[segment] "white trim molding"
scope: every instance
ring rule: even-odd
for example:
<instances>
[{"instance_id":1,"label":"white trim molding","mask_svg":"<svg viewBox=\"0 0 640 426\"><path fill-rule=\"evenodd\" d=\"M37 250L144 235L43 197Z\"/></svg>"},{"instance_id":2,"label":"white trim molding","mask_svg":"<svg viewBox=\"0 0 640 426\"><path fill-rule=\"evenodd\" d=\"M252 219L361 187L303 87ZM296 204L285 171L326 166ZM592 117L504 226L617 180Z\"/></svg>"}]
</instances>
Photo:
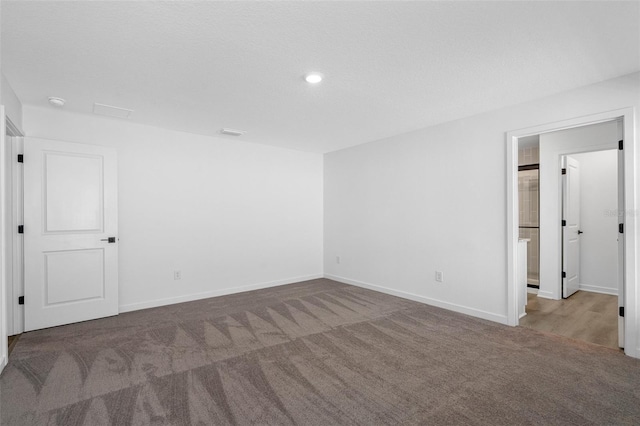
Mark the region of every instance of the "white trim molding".
<instances>
[{"instance_id":1,"label":"white trim molding","mask_svg":"<svg viewBox=\"0 0 640 426\"><path fill-rule=\"evenodd\" d=\"M368 283L343 277L329 274L325 274L324 277L331 280L384 293L425 304L445 309L464 314L483 319L507 325L507 316L493 313L465 306L418 295L412 293L401 291L378 285Z\"/></svg>"},{"instance_id":2,"label":"white trim molding","mask_svg":"<svg viewBox=\"0 0 640 426\"><path fill-rule=\"evenodd\" d=\"M597 286L585 284L579 284L579 290L584 291L603 294L616 296L619 294L618 293L617 289L611 287L607 287Z\"/></svg>"},{"instance_id":3,"label":"white trim molding","mask_svg":"<svg viewBox=\"0 0 640 426\"><path fill-rule=\"evenodd\" d=\"M6 129L5 133L11 136L17 137L22 136L24 136L24 132L14 124L8 116L5 116L5 121Z\"/></svg>"},{"instance_id":4,"label":"white trim molding","mask_svg":"<svg viewBox=\"0 0 640 426\"><path fill-rule=\"evenodd\" d=\"M544 291L538 290L537 296L542 298L555 300L553 293Z\"/></svg>"},{"instance_id":5,"label":"white trim molding","mask_svg":"<svg viewBox=\"0 0 640 426\"><path fill-rule=\"evenodd\" d=\"M238 293L290 284L317 279L323 278L323 274L315 274L313 275L305 276L260 283L252 284L209 291L153 300L128 304L119 306L119 313L129 312L134 311L187 302Z\"/></svg>"}]
</instances>

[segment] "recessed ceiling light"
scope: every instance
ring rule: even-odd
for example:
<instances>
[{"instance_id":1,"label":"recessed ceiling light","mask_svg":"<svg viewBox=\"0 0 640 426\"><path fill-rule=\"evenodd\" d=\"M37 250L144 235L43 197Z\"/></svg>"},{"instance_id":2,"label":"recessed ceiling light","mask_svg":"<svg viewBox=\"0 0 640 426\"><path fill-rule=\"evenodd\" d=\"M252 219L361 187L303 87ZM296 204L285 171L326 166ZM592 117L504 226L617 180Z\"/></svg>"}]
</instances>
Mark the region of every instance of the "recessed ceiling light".
<instances>
[{"instance_id":1,"label":"recessed ceiling light","mask_svg":"<svg viewBox=\"0 0 640 426\"><path fill-rule=\"evenodd\" d=\"M58 97L49 97L48 100L51 105L57 107L63 107L65 104L66 100Z\"/></svg>"},{"instance_id":2,"label":"recessed ceiling light","mask_svg":"<svg viewBox=\"0 0 640 426\"><path fill-rule=\"evenodd\" d=\"M322 81L323 77L321 74L317 73L310 73L305 76L305 81L312 84L316 84Z\"/></svg>"}]
</instances>

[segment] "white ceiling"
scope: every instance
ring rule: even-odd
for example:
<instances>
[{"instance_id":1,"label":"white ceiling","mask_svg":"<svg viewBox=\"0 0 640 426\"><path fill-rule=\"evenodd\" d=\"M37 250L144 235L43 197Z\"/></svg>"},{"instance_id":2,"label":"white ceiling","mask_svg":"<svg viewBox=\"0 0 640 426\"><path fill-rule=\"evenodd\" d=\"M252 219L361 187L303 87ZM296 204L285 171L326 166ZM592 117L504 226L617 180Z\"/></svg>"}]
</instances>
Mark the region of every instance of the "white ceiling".
<instances>
[{"instance_id":1,"label":"white ceiling","mask_svg":"<svg viewBox=\"0 0 640 426\"><path fill-rule=\"evenodd\" d=\"M195 133L216 135L223 126L247 131L242 140L316 152L328 152L544 96L640 70L640 2L142 2L18 2L2 0L2 65L4 73L23 103L45 106L48 95L67 98L66 110L91 113L94 102L132 109L131 121ZM309 71L322 71L326 80L314 87L303 81L303 75Z\"/></svg>"}]
</instances>

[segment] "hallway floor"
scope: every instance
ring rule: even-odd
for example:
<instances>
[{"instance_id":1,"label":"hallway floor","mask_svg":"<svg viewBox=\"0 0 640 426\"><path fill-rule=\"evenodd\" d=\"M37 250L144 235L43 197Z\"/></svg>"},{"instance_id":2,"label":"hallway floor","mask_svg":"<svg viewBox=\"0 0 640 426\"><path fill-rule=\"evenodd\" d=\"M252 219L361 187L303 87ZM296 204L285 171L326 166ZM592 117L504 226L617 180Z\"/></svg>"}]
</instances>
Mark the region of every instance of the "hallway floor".
<instances>
[{"instance_id":1,"label":"hallway floor","mask_svg":"<svg viewBox=\"0 0 640 426\"><path fill-rule=\"evenodd\" d=\"M526 307L527 315L520 320L520 326L548 332L613 348L618 348L618 312L617 296L581 291L579 291L567 299L555 300L538 298L536 294L528 293L528 303Z\"/></svg>"}]
</instances>

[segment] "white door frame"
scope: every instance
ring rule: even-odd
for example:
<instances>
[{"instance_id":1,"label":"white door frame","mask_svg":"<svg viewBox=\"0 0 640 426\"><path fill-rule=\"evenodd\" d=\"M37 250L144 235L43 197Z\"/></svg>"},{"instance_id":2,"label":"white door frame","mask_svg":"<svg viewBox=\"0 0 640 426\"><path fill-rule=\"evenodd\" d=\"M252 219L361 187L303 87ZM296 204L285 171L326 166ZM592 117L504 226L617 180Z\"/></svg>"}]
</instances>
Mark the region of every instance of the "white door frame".
<instances>
[{"instance_id":1,"label":"white door frame","mask_svg":"<svg viewBox=\"0 0 640 426\"><path fill-rule=\"evenodd\" d=\"M14 284L8 281L8 273L13 270L9 266L13 264L13 254L12 250L8 250L7 243L10 234L14 238L7 228L7 219L11 217L11 203L7 204L7 194L12 193L6 178L6 172L5 167L11 159L7 157L7 135L16 137L23 136L20 131L5 114L5 107L0 105L0 163L1 167L0 180L0 234L2 237L0 240L0 355L0 373L8 361L8 353L9 313L7 308L9 304L8 296L9 296L8 288Z\"/></svg>"},{"instance_id":2,"label":"white door frame","mask_svg":"<svg viewBox=\"0 0 640 426\"><path fill-rule=\"evenodd\" d=\"M9 162L11 173L11 179L7 184L7 190L11 190L11 197L8 201L7 215L12 237L12 252L8 253L12 260L10 277L12 277L12 282L7 282L7 294L12 296L8 298L7 311L10 317L8 325L8 332L9 336L24 333L24 305L17 305L18 297L24 296L24 285L23 274L24 270L23 247L23 234L17 234L18 226L23 224L23 177L22 164L16 161L18 154L24 154L23 147L23 135L18 136L13 136L11 143L11 149L7 148L11 158ZM19 132L13 134L20 134Z\"/></svg>"},{"instance_id":3,"label":"white door frame","mask_svg":"<svg viewBox=\"0 0 640 426\"><path fill-rule=\"evenodd\" d=\"M507 155L507 309L507 323L512 326L517 326L519 322L517 304L517 243L519 236L518 224L519 218L518 191L517 173L518 169L518 139L524 137L621 119L623 123L624 157L624 174L625 186L624 190L625 206L625 271L624 275L625 287L625 354L640 359L640 349L638 345L638 296L639 292L637 278L638 261L637 256L637 211L636 186L637 166L635 161L636 151L634 108L630 107L617 110L511 131L506 133Z\"/></svg>"}]
</instances>

